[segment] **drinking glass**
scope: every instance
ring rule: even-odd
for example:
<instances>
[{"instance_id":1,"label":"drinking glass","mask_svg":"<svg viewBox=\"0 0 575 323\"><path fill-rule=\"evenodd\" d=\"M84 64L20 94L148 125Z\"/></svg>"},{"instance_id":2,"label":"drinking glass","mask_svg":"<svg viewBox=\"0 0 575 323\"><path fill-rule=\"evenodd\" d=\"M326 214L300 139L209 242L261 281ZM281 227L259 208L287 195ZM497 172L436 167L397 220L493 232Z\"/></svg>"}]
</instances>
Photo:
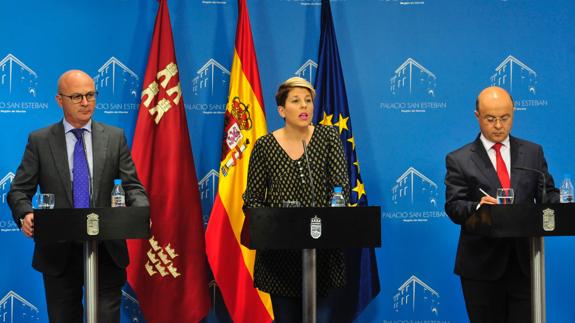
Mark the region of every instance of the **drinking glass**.
<instances>
[{"instance_id":1,"label":"drinking glass","mask_svg":"<svg viewBox=\"0 0 575 323\"><path fill-rule=\"evenodd\" d=\"M55 205L55 195L50 193L41 193L37 195L37 208L40 209L53 209Z\"/></svg>"},{"instance_id":2,"label":"drinking glass","mask_svg":"<svg viewBox=\"0 0 575 323\"><path fill-rule=\"evenodd\" d=\"M511 188L501 188L497 189L497 198L498 204L513 204L514 198L514 190Z\"/></svg>"}]
</instances>

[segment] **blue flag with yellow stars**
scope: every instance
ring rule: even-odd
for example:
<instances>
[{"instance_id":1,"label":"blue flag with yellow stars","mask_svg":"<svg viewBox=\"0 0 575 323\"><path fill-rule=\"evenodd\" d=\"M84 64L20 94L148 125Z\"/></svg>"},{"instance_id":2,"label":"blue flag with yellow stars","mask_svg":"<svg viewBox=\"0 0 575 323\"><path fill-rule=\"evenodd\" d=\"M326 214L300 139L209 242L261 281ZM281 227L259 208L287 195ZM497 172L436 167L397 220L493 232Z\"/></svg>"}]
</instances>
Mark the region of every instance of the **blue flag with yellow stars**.
<instances>
[{"instance_id":1,"label":"blue flag with yellow stars","mask_svg":"<svg viewBox=\"0 0 575 323\"><path fill-rule=\"evenodd\" d=\"M359 163L356 152L355 139L353 135L347 97L329 0L323 0L321 12L321 31L317 75L315 82L316 96L315 100L314 123L338 127L348 164L348 173L350 177L350 206L367 206L368 202L363 182L361 178ZM337 290L331 296L330 302L334 302L329 311L328 322L352 322L374 297L379 293L380 287L374 248L365 248L345 250L347 276L348 280L345 288ZM323 314L318 308L318 316Z\"/></svg>"}]
</instances>

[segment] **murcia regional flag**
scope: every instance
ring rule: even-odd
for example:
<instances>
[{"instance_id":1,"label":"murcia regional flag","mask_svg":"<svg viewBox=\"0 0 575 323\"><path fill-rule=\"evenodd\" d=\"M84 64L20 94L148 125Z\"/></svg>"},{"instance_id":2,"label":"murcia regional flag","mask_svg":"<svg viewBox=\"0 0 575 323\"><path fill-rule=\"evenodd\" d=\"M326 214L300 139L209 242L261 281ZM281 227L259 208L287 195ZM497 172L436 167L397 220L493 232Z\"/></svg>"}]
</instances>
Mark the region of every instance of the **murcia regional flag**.
<instances>
[{"instance_id":1,"label":"murcia regional flag","mask_svg":"<svg viewBox=\"0 0 575 323\"><path fill-rule=\"evenodd\" d=\"M175 54L167 0L160 0L144 82L132 150L133 159L142 182L149 196L153 236L148 240L129 240L130 264L128 271L128 282L135 291L146 321L150 323L179 322L198 322L208 313L210 306L203 226L201 215L200 200L185 112Z\"/></svg>"},{"instance_id":2,"label":"murcia regional flag","mask_svg":"<svg viewBox=\"0 0 575 323\"><path fill-rule=\"evenodd\" d=\"M229 96L224 119L224 132L218 191L211 214L206 233L207 256L216 281L220 288L227 308L234 322L239 323L270 322L273 316L270 298L268 294L260 292L253 287L253 272L255 252L240 245L240 233L244 220L242 195L247 185L248 162L256 140L267 133L265 114L259 77L248 12L245 0L238 0L239 10L233 62L230 80Z\"/></svg>"}]
</instances>

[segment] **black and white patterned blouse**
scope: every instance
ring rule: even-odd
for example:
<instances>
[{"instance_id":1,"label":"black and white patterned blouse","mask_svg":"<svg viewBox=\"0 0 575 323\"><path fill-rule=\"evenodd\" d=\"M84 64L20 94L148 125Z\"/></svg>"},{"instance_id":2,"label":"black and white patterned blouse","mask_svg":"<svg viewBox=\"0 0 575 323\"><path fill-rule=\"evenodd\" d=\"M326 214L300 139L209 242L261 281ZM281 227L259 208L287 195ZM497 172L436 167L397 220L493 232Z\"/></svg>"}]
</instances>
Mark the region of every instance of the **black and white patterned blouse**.
<instances>
[{"instance_id":1,"label":"black and white patterned blouse","mask_svg":"<svg viewBox=\"0 0 575 323\"><path fill-rule=\"evenodd\" d=\"M307 148L313 180L313 192L309 182L308 166L304 155L294 161L284 150L271 133L259 138L250 157L247 188L243 195L244 207L282 207L285 201L298 201L301 207L320 206L328 206L334 186L341 186L347 202L349 195L349 182L343 148L336 128L328 126L316 125ZM267 250L257 252L254 271L254 283L257 288L271 294L292 297L301 297L302 262L300 250ZM330 288L343 286L345 282L345 268L342 250L317 250L317 290L319 295L326 295Z\"/></svg>"}]
</instances>

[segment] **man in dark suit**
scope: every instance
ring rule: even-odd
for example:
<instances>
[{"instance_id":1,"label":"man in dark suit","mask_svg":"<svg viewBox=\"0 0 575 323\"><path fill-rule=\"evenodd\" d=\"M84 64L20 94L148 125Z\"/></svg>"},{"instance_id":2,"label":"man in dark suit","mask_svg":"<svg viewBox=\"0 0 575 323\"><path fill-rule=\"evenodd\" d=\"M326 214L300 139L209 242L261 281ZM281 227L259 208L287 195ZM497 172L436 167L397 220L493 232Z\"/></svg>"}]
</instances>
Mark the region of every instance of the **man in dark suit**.
<instances>
[{"instance_id":1,"label":"man in dark suit","mask_svg":"<svg viewBox=\"0 0 575 323\"><path fill-rule=\"evenodd\" d=\"M111 203L111 192L116 178L121 179L126 195L126 206L148 206L148 198L139 180L122 130L92 120L97 93L92 78L82 71L72 70L63 74L58 81L58 93L55 99L64 112L63 120L45 128L32 132L29 137L22 161L13 180L8 196L8 200L14 219L27 237L34 237L34 217L31 199L39 186L41 193L55 193L55 208L90 207L109 207ZM79 242L64 242L34 245L33 267L43 274L49 317L51 322L83 322L82 296L83 292L83 245ZM120 312L121 290L126 280L125 268L129 261L127 248L124 240L102 242L99 247L99 257L98 316L99 322L119 322ZM74 182L74 177L85 178L85 186L80 188L81 181ZM82 162L76 159L79 146Z\"/></svg>"},{"instance_id":2,"label":"man in dark suit","mask_svg":"<svg viewBox=\"0 0 575 323\"><path fill-rule=\"evenodd\" d=\"M460 276L468 315L471 322L519 322L523 323L531 321L529 243L527 238L499 239L488 238L468 231L465 225L470 216L475 213L482 204L497 204L496 195L497 188L508 187L513 188L515 193L515 204L540 203L543 186L541 176L536 172L516 169L522 167L540 170L548 177L546 190L548 202L558 202L559 197L552 178L548 172L547 165L541 146L509 135L513 124L514 104L510 95L500 87L490 87L483 90L477 98L475 115L478 121L481 132L475 141L447 155L446 160L447 173L445 178L446 192L445 210L452 221L461 226L460 236L455 264L455 273Z\"/></svg>"}]
</instances>

